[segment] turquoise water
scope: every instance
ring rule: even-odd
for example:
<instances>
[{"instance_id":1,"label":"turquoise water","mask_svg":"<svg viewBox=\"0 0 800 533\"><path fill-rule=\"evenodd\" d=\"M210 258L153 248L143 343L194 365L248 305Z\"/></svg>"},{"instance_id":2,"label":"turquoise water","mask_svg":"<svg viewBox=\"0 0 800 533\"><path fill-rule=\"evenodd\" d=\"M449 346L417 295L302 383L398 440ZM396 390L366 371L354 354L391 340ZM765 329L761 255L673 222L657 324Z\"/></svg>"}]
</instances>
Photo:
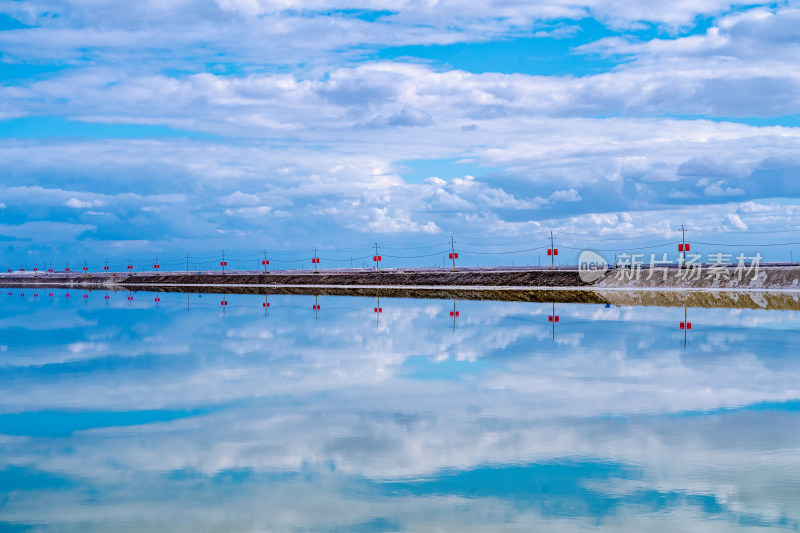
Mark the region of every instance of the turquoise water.
<instances>
[{"instance_id":1,"label":"turquoise water","mask_svg":"<svg viewBox=\"0 0 800 533\"><path fill-rule=\"evenodd\" d=\"M557 322L550 322L553 304L337 297L273 296L237 295L118 293L53 290L0 290L0 531L106 531L225 532L288 531L743 531L800 530L800 312L688 308L692 330L681 330L685 309L556 303Z\"/></svg>"}]
</instances>

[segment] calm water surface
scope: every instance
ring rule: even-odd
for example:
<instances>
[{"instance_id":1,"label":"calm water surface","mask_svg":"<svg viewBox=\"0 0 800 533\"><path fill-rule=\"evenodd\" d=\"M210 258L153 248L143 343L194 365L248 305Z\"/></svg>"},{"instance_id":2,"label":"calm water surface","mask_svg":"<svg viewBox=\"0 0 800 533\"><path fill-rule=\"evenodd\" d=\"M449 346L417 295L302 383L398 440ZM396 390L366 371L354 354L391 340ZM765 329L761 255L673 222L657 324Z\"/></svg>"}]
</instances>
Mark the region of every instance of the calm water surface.
<instances>
[{"instance_id":1,"label":"calm water surface","mask_svg":"<svg viewBox=\"0 0 800 533\"><path fill-rule=\"evenodd\" d=\"M688 308L692 330L681 330L685 309L568 304L551 305L534 303L458 302L449 301L297 296L263 296L135 293L113 293L32 289L0 291L0 531L98 531L231 532L284 531L743 531L800 530L800 312Z\"/></svg>"}]
</instances>

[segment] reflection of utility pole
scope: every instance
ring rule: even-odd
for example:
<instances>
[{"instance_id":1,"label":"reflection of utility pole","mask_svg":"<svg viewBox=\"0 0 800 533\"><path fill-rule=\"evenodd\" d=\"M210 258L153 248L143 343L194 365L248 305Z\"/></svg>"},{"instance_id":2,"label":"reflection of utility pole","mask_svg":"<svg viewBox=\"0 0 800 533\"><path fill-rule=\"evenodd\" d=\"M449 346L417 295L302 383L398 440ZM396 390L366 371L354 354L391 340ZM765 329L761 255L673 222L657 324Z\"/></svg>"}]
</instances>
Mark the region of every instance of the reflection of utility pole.
<instances>
[{"instance_id":1,"label":"reflection of utility pole","mask_svg":"<svg viewBox=\"0 0 800 533\"><path fill-rule=\"evenodd\" d=\"M223 298L221 301L222 313L224 317L226 315L226 311L228 304L228 302L226 298L226 294L223 294Z\"/></svg>"},{"instance_id":2,"label":"reflection of utility pole","mask_svg":"<svg viewBox=\"0 0 800 533\"><path fill-rule=\"evenodd\" d=\"M374 313L376 314L376 327L379 326L380 320L380 316L382 313L382 308L380 302L380 297L377 297L377 305L374 309Z\"/></svg>"},{"instance_id":3,"label":"reflection of utility pole","mask_svg":"<svg viewBox=\"0 0 800 533\"><path fill-rule=\"evenodd\" d=\"M156 304L156 309L160 308L159 307L160 301L160 293L157 291L156 295L154 299L154 300Z\"/></svg>"},{"instance_id":4,"label":"reflection of utility pole","mask_svg":"<svg viewBox=\"0 0 800 533\"><path fill-rule=\"evenodd\" d=\"M265 300L262 304L262 306L264 309L265 317L268 317L268 310L270 306L270 304L268 300L268 294L265 294Z\"/></svg>"},{"instance_id":5,"label":"reflection of utility pole","mask_svg":"<svg viewBox=\"0 0 800 533\"><path fill-rule=\"evenodd\" d=\"M189 314L190 310L190 293L187 292L187 314Z\"/></svg>"},{"instance_id":6,"label":"reflection of utility pole","mask_svg":"<svg viewBox=\"0 0 800 533\"><path fill-rule=\"evenodd\" d=\"M680 323L680 329L684 331L684 349L687 345L688 341L688 330L692 330L692 323L688 321L688 312L687 307L684 307L684 321Z\"/></svg>"},{"instance_id":7,"label":"reflection of utility pole","mask_svg":"<svg viewBox=\"0 0 800 533\"><path fill-rule=\"evenodd\" d=\"M453 303L453 309L450 313L450 315L453 319L453 325L452 329L454 334L456 327L456 318L458 318L460 313L456 309L456 301L454 298Z\"/></svg>"},{"instance_id":8,"label":"reflection of utility pole","mask_svg":"<svg viewBox=\"0 0 800 533\"><path fill-rule=\"evenodd\" d=\"M552 313L548 318L549 322L552 323L552 336L553 342L555 339L555 325L560 319L559 315L556 315L555 310L555 303L553 300L552 307Z\"/></svg>"},{"instance_id":9,"label":"reflection of utility pole","mask_svg":"<svg viewBox=\"0 0 800 533\"><path fill-rule=\"evenodd\" d=\"M320 309L320 305L318 303L318 295L315 295L315 303L313 306L313 308L315 316L315 322L319 321L318 320L318 313Z\"/></svg>"}]
</instances>

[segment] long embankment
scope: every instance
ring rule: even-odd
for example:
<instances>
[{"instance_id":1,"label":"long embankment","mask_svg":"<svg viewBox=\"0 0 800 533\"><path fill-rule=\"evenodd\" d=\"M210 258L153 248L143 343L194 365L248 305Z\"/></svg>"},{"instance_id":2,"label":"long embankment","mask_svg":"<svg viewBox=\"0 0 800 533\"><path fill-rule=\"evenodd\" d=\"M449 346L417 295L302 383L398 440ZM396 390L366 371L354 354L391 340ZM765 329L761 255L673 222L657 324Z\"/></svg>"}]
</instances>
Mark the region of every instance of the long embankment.
<instances>
[{"instance_id":1,"label":"long embankment","mask_svg":"<svg viewBox=\"0 0 800 533\"><path fill-rule=\"evenodd\" d=\"M800 265L762 265L757 268L704 268L688 270L674 268L648 270L612 269L590 281L575 268L544 269L540 268L489 269L467 268L455 272L442 269L411 269L375 271L359 270L322 270L318 273L307 271L238 272L101 274L2 275L0 281L1 286L25 286L40 285L80 288L88 290L114 290L178 292L276 294L301 294L523 301L545 302L604 303L615 305L661 305L665 306L800 309Z\"/></svg>"}]
</instances>

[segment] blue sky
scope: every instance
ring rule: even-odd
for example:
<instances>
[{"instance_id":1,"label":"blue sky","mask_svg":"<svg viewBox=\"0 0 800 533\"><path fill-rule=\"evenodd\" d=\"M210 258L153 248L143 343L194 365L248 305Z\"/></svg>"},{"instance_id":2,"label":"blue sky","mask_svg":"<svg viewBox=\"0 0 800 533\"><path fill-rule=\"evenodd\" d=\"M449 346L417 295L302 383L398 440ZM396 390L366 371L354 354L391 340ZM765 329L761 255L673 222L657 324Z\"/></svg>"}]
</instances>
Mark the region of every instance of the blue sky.
<instances>
[{"instance_id":1,"label":"blue sky","mask_svg":"<svg viewBox=\"0 0 800 533\"><path fill-rule=\"evenodd\" d=\"M395 246L434 241L444 249L451 233L461 242L481 241L485 252L543 246L552 229L563 248L605 248L611 239L621 247L674 242L683 223L697 241L735 245L800 242L800 154L800 6L797 1L757 4L710 0L672 3L551 0L525 3L387 2L380 0L185 0L169 3L144 1L132 6L106 0L1 0L0 17L0 264L18 265L151 258L228 249L246 254L263 249L297 251L298 266L314 245L366 255L372 242ZM786 245L763 250L779 260L800 246Z\"/></svg>"}]
</instances>

